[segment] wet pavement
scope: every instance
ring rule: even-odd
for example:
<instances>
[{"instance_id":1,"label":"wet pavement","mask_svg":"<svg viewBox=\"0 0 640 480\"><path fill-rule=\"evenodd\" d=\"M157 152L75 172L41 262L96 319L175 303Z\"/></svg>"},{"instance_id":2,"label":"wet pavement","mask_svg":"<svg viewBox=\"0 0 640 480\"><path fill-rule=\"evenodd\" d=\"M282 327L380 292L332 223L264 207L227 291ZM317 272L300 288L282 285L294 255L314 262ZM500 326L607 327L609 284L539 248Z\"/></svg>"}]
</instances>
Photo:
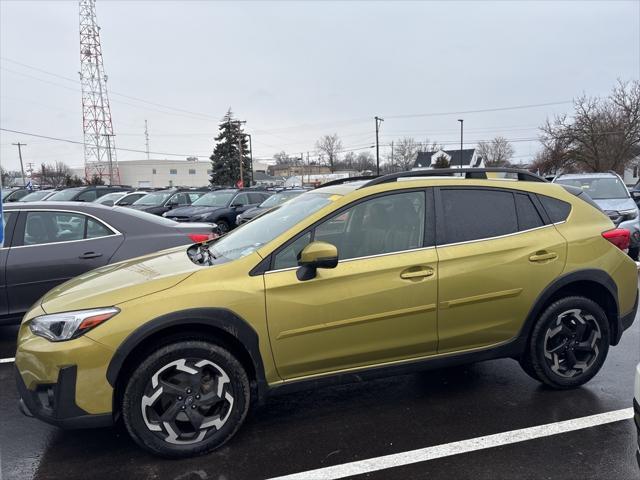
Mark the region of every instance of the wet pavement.
<instances>
[{"instance_id":1,"label":"wet pavement","mask_svg":"<svg viewBox=\"0 0 640 480\"><path fill-rule=\"evenodd\" d=\"M195 459L171 461L156 458L140 451L121 428L65 431L22 416L18 411L12 363L0 363L0 454L2 479L125 479L220 480L259 479L295 473L518 429L631 407L635 366L640 360L640 320L636 320L617 347L612 348L601 372L585 386L575 390L560 392L548 389L528 377L514 360L501 360L274 397L252 413L235 438L217 452ZM634 453L636 438L632 419L581 430L369 473L354 478L393 479L639 479L640 475ZM0 327L0 358L12 357L15 351L16 327Z\"/></svg>"}]
</instances>

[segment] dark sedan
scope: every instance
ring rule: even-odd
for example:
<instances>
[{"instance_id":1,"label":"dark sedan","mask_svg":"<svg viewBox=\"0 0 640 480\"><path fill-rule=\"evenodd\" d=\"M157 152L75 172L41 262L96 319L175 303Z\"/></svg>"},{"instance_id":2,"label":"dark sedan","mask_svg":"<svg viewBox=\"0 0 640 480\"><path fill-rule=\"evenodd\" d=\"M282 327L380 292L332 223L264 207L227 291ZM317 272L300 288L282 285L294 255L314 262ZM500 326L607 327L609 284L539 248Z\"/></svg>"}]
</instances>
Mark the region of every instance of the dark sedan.
<instances>
[{"instance_id":1,"label":"dark sedan","mask_svg":"<svg viewBox=\"0 0 640 480\"><path fill-rule=\"evenodd\" d=\"M271 209L282 204L287 201L307 191L303 189L292 189L288 190L284 190L273 195L257 206L248 210L236 216L236 224L240 225L249 221L256 217L265 213Z\"/></svg>"},{"instance_id":2,"label":"dark sedan","mask_svg":"<svg viewBox=\"0 0 640 480\"><path fill-rule=\"evenodd\" d=\"M264 191L229 189L224 189L211 192L204 195L188 207L176 208L164 214L165 217L181 222L204 222L217 223L220 233L225 233L235 227L237 215L260 204L270 196L269 192Z\"/></svg>"},{"instance_id":3,"label":"dark sedan","mask_svg":"<svg viewBox=\"0 0 640 480\"><path fill-rule=\"evenodd\" d=\"M195 201L207 192L207 190L175 189L168 189L149 193L133 203L128 207L157 215L162 215L172 209L191 205Z\"/></svg>"},{"instance_id":4,"label":"dark sedan","mask_svg":"<svg viewBox=\"0 0 640 480\"><path fill-rule=\"evenodd\" d=\"M34 302L52 288L73 277L98 267L172 247L199 242L217 236L215 224L181 224L156 216L123 207L108 207L91 203L45 201L29 203L5 205L3 220L5 227L4 245L0 245L0 302L0 324L18 321Z\"/></svg>"}]
</instances>

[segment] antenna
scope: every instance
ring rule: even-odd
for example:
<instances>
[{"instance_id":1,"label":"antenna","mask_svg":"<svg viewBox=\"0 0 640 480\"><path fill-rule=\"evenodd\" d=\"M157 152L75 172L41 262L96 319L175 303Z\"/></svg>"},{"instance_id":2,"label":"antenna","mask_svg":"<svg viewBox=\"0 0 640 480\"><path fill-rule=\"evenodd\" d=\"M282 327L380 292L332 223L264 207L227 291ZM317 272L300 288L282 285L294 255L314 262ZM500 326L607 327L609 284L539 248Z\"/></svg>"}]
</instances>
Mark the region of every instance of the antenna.
<instances>
[{"instance_id":1,"label":"antenna","mask_svg":"<svg viewBox=\"0 0 640 480\"><path fill-rule=\"evenodd\" d=\"M80 28L80 76L82 91L85 178L88 182L94 175L98 175L101 179L106 179L108 184L120 184L110 106L107 91L107 76L104 72L102 52L99 33L100 29L96 22L95 0L79 0Z\"/></svg>"}]
</instances>

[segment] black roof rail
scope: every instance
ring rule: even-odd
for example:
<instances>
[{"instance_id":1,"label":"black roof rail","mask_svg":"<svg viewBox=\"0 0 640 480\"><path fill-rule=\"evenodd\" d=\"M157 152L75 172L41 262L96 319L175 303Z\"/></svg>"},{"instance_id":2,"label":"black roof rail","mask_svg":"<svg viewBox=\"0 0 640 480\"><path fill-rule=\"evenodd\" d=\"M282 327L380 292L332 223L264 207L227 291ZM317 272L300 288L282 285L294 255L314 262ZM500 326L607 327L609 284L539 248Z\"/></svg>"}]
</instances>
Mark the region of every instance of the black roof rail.
<instances>
[{"instance_id":1,"label":"black roof rail","mask_svg":"<svg viewBox=\"0 0 640 480\"><path fill-rule=\"evenodd\" d=\"M375 176L356 176L341 178L324 183L320 184L317 188L322 188L326 186L331 186L343 184L348 182L355 181L369 180L373 179L382 178Z\"/></svg>"},{"instance_id":2,"label":"black roof rail","mask_svg":"<svg viewBox=\"0 0 640 480\"><path fill-rule=\"evenodd\" d=\"M359 188L363 188L394 181L400 178L425 177L442 176L455 176L455 174L464 173L466 179L488 179L486 173L496 172L497 173L509 173L516 174L519 181L549 182L542 177L528 171L520 169L503 167L498 167L476 168L471 167L469 168L455 168L418 170L398 172L378 177L363 185Z\"/></svg>"}]
</instances>

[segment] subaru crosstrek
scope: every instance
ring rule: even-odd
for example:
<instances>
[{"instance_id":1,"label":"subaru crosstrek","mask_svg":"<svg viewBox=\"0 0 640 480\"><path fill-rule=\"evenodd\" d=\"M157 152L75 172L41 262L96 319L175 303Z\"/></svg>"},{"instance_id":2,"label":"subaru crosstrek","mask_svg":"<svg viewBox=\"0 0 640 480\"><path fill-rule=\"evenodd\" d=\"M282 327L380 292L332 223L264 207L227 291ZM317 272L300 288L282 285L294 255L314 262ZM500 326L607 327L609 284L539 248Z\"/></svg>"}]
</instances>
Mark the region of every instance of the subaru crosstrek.
<instances>
[{"instance_id":1,"label":"subaru crosstrek","mask_svg":"<svg viewBox=\"0 0 640 480\"><path fill-rule=\"evenodd\" d=\"M629 256L636 261L640 250L640 219L638 207L631 196L622 179L614 172L604 172L602 173L574 174L565 174L557 176L553 181L557 183L582 188L589 196L610 218L618 228L623 228L630 231L630 237Z\"/></svg>"},{"instance_id":2,"label":"subaru crosstrek","mask_svg":"<svg viewBox=\"0 0 640 480\"><path fill-rule=\"evenodd\" d=\"M621 250L628 247L629 231L615 227L581 190L550 183L528 172L515 171L519 181L486 178L488 169L474 169L465 177L430 178L433 172L403 172L360 182L332 185L303 194L217 240L164 251L94 270L51 290L23 317L15 362L23 412L63 427L105 426L121 419L134 440L146 450L171 458L205 453L227 442L243 423L252 402L260 402L269 394L376 376L504 357L518 360L527 374L552 388L565 389L582 385L598 373L610 349L633 322L638 303L636 264Z\"/></svg>"}]
</instances>

